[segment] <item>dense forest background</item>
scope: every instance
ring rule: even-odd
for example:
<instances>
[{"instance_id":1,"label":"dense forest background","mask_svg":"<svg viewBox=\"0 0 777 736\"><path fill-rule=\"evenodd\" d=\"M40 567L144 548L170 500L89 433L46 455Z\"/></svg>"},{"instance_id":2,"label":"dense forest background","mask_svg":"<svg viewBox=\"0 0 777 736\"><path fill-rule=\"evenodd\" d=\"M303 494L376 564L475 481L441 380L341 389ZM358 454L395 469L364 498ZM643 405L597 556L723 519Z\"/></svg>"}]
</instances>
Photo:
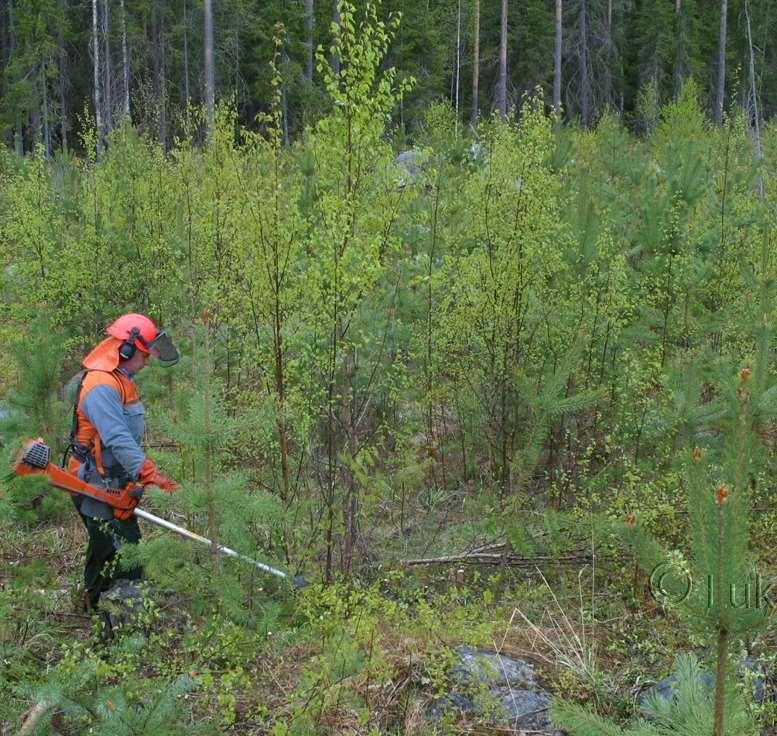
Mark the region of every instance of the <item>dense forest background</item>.
<instances>
[{"instance_id":1,"label":"dense forest background","mask_svg":"<svg viewBox=\"0 0 777 736\"><path fill-rule=\"evenodd\" d=\"M539 88L545 104L563 110L564 119L591 126L609 110L636 131L650 128L660 105L675 96L686 78L696 78L702 105L718 123L733 103L745 108L752 117L770 117L777 103L775 35L777 31L777 8L772 0L490 0L428 0L421 3L387 0L379 11L384 20L399 14L403 20L381 63L396 68L398 78L416 80L391 113L391 130L398 139L414 139L430 102L448 100L462 123L521 104L523 94ZM0 122L5 138L21 152L42 144L47 153L72 148L83 150L81 136L95 118L101 135L108 133L124 115L168 149L178 137L196 134L187 123L188 105L212 105L213 98L232 100L241 123L252 127L256 114L268 111L272 90L268 64L278 23L286 30L280 61L284 137L288 142L327 112L331 103L314 51L321 45L329 54L339 10L333 1L168 0L4 0L0 5Z\"/></svg>"},{"instance_id":2,"label":"dense forest background","mask_svg":"<svg viewBox=\"0 0 777 736\"><path fill-rule=\"evenodd\" d=\"M85 532L67 497L36 479L0 475L0 714L7 732L46 734L516 734L490 710L448 712L462 646L531 658L555 699L552 718L571 734L655 735L775 734L775 697L753 699L739 667L746 659L767 690L777 662L772 588L747 598L656 595L652 571L668 569L676 582L714 578L720 590L774 574L777 393L774 365L777 168L770 2L690 3L556 2L351 5L74 2L3 4L3 112L7 144L0 149L0 450L6 468L24 439L41 435L58 455L66 445L79 362L119 313L143 311L173 335L184 357L169 370L153 364L137 377L147 410L146 450L183 489L171 496L150 489L143 507L311 582L297 592L249 566L144 524L142 544L122 548L120 564L140 560L150 581L141 608L106 635L105 620L78 607ZM669 671L677 655L679 687L665 705L646 706L637 694ZM473 107L475 16L479 17L477 106ZM714 673L715 691L704 691L700 667Z\"/></svg>"}]
</instances>

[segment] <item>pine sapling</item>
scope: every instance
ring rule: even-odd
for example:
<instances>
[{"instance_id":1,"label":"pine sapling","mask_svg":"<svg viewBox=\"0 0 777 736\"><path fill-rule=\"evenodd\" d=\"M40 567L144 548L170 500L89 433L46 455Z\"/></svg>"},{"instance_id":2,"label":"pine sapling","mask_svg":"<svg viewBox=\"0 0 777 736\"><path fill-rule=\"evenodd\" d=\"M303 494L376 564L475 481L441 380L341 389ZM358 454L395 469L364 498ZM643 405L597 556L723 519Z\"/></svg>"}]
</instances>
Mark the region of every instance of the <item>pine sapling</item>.
<instances>
[{"instance_id":1,"label":"pine sapling","mask_svg":"<svg viewBox=\"0 0 777 736\"><path fill-rule=\"evenodd\" d=\"M764 237L759 276L745 269L754 293L758 294L751 333L754 361L736 371L725 365L710 402L716 405L697 415L708 422L685 434L690 441L684 449L689 519L690 561L678 550L670 552L642 527L636 514L629 514L620 531L643 569L650 577L652 592L664 605L676 608L692 631L708 642L715 664L715 686L713 695L705 700L706 712L687 721L680 719L668 725L639 723L633 732L642 734L699 733L699 718L708 723L714 736L755 731L755 726L740 694L736 692L730 670L732 648L764 624L772 606L764 597L749 549L750 494L756 478L762 449L758 431L777 416L777 385L769 373L774 332L770 316L774 281L768 268L769 237ZM575 734L591 733L593 720L602 728L606 722L573 705L558 700L553 714L557 724ZM687 683L680 682L673 697L680 709L687 707L680 700L688 690ZM707 447L691 443L709 437ZM693 668L681 667L682 672L693 672Z\"/></svg>"}]
</instances>

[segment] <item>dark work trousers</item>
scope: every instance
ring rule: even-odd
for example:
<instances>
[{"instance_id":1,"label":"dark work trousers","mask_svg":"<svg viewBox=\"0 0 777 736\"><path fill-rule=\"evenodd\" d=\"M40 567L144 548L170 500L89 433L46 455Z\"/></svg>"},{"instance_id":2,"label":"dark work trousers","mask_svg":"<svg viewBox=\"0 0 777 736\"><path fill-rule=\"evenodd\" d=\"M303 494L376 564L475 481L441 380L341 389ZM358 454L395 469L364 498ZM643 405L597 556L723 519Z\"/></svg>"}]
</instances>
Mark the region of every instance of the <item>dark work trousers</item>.
<instances>
[{"instance_id":1,"label":"dark work trousers","mask_svg":"<svg viewBox=\"0 0 777 736\"><path fill-rule=\"evenodd\" d=\"M107 590L115 578L136 580L142 578L143 570L140 565L127 569L117 570L116 553L123 543L137 544L141 537L138 521L134 516L127 520L112 519L107 521L80 514L88 533L89 539L86 555L84 574L85 588L91 608L96 608L101 593Z\"/></svg>"}]
</instances>

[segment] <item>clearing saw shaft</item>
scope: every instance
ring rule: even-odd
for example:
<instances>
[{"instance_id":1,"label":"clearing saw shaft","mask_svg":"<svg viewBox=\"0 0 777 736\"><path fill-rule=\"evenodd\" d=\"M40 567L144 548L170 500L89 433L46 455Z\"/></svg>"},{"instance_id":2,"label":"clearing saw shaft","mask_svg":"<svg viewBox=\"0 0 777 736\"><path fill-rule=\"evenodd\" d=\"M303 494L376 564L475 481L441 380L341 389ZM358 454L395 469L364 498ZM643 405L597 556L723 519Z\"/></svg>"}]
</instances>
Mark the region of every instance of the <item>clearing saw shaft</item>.
<instances>
[{"instance_id":1,"label":"clearing saw shaft","mask_svg":"<svg viewBox=\"0 0 777 736\"><path fill-rule=\"evenodd\" d=\"M135 516L174 532L187 538L207 545L212 546L212 541L202 536L146 511L138 507L133 510ZM283 579L287 579L290 575L264 563L257 561L223 545L217 544L216 547L220 553L245 561L268 573Z\"/></svg>"},{"instance_id":2,"label":"clearing saw shaft","mask_svg":"<svg viewBox=\"0 0 777 736\"><path fill-rule=\"evenodd\" d=\"M50 462L50 450L41 438L26 442L20 458L13 466L14 471L20 475L42 474L47 476L50 485L73 495L87 495L121 510L132 508L135 491L128 489L100 489L79 479L75 476ZM132 510L135 516L190 539L212 547L213 541L135 506ZM266 572L282 579L288 579L296 587L303 587L306 583L302 576L292 576L276 568L243 555L228 547L217 544L216 549L221 553L249 563Z\"/></svg>"}]
</instances>

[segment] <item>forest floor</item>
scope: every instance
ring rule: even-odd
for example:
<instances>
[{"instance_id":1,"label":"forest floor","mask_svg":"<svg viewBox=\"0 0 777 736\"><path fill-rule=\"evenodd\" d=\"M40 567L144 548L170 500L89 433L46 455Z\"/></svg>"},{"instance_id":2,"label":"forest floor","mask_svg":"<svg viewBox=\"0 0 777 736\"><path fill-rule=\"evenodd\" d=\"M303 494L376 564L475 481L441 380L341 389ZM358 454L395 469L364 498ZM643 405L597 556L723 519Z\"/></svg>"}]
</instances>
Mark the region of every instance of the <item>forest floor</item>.
<instances>
[{"instance_id":1,"label":"forest floor","mask_svg":"<svg viewBox=\"0 0 777 736\"><path fill-rule=\"evenodd\" d=\"M85 661L95 662L93 688L67 694L76 705L94 696L94 682L106 692L119 688L131 702L148 702L150 691L162 695L176 677L187 676L197 683L176 699L176 718L193 733L256 734L316 733L353 734L513 733L518 732L463 715L430 721L428 706L449 690L454 647L464 644L533 662L544 687L626 724L638 711L638 695L668 673L679 652L706 653L673 613L651 599L644 576L635 576L631 559L614 553L598 555L593 567L588 561L527 567L438 564L411 568L385 567L361 584L312 585L295 596L280 588L257 589L254 603L256 615L250 625L233 622L214 605L206 606L170 591L156 594L141 625L118 633L109 643L102 642L100 618L84 614L78 590L87 535L76 515L0 536L0 648L3 734L16 733L26 711L33 705L36 687ZM761 655L769 671L773 671L777 640L773 632L754 641L748 654ZM81 734L72 715L56 716L40 733ZM760 707L766 735L777 733L773 704ZM201 574L208 575L207 550L203 555ZM143 532L150 537L162 533L146 527Z\"/></svg>"}]
</instances>

